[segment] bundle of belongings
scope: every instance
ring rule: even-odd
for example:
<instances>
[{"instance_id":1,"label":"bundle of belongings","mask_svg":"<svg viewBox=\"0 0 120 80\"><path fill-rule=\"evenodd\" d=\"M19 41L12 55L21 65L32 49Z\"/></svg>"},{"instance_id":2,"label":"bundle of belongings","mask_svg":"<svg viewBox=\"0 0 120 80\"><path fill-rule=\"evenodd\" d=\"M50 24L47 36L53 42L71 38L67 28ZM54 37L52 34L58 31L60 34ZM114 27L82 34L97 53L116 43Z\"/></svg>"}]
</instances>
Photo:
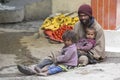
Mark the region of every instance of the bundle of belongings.
<instances>
[{"instance_id":1,"label":"bundle of belongings","mask_svg":"<svg viewBox=\"0 0 120 80\"><path fill-rule=\"evenodd\" d=\"M70 16L74 13L70 14L72 13L67 13L69 14L59 14L52 16L49 17L45 19L45 20L41 26L41 27L39 28L44 30L44 33L50 41L54 41L60 43L64 42L62 41L62 37L63 33L67 30L72 30L75 24L79 19L78 16L72 17L74 16Z\"/></svg>"}]
</instances>

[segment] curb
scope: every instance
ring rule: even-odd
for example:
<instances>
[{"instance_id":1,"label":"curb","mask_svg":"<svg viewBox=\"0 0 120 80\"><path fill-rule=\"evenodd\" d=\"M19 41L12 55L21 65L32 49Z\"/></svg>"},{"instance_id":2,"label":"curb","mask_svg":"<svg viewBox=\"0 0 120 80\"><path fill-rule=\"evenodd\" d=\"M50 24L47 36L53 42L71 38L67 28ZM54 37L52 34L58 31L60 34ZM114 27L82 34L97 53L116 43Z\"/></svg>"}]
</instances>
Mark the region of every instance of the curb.
<instances>
[{"instance_id":1,"label":"curb","mask_svg":"<svg viewBox=\"0 0 120 80\"><path fill-rule=\"evenodd\" d=\"M120 57L120 52L118 52L106 51L106 56L109 57Z\"/></svg>"}]
</instances>

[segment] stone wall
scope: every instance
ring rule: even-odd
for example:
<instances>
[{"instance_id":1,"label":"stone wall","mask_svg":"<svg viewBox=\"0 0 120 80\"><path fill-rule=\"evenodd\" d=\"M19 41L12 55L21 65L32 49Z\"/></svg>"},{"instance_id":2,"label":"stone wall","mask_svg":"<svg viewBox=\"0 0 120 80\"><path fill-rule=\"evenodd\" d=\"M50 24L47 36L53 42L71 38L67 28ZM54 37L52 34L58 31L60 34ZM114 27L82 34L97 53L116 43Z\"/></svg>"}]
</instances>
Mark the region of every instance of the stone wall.
<instances>
[{"instance_id":1,"label":"stone wall","mask_svg":"<svg viewBox=\"0 0 120 80\"><path fill-rule=\"evenodd\" d=\"M7 23L20 22L24 20L28 21L29 20L38 20L47 18L49 15L57 13L66 12L72 12L77 11L78 7L82 4L86 3L87 4L91 4L91 0L68 0L70 1L66 0L9 0L9 3L6 3L7 6L11 6L16 8L15 9L9 10L8 9L4 10L0 10L0 23Z\"/></svg>"}]
</instances>

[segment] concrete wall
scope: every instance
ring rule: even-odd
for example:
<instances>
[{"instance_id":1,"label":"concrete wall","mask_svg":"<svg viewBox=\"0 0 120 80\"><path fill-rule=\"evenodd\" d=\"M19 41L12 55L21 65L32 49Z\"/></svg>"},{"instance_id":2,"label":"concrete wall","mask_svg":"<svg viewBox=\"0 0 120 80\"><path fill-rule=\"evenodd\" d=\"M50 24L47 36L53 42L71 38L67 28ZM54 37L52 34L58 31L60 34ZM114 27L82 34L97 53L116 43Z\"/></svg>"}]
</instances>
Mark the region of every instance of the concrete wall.
<instances>
[{"instance_id":1,"label":"concrete wall","mask_svg":"<svg viewBox=\"0 0 120 80\"><path fill-rule=\"evenodd\" d=\"M105 33L105 40L106 44L104 45L106 45L106 49L107 51L120 52L120 34L119 36L120 32L120 31L110 30L106 30L104 31Z\"/></svg>"},{"instance_id":2,"label":"concrete wall","mask_svg":"<svg viewBox=\"0 0 120 80\"><path fill-rule=\"evenodd\" d=\"M0 10L0 23L7 23L20 22L24 19L24 10L22 9L17 9L13 10Z\"/></svg>"},{"instance_id":3,"label":"concrete wall","mask_svg":"<svg viewBox=\"0 0 120 80\"><path fill-rule=\"evenodd\" d=\"M70 1L66 0L40 0L40 1L33 3L25 5L25 10L24 14L25 12L24 20L33 20L40 19L44 19L50 15L53 14L60 12L70 12L77 11L78 7L82 4L87 3L85 4L90 4L91 2L91 0L68 0Z\"/></svg>"},{"instance_id":4,"label":"concrete wall","mask_svg":"<svg viewBox=\"0 0 120 80\"><path fill-rule=\"evenodd\" d=\"M52 0L52 12L53 14L57 12L70 12L77 11L78 7L82 4L86 3L87 4L91 4L91 0Z\"/></svg>"},{"instance_id":5,"label":"concrete wall","mask_svg":"<svg viewBox=\"0 0 120 80\"><path fill-rule=\"evenodd\" d=\"M25 5L25 16L24 20L33 20L44 19L50 15L51 13L52 15L52 6L51 8L52 4L52 1L50 0L42 0L31 4Z\"/></svg>"},{"instance_id":6,"label":"concrete wall","mask_svg":"<svg viewBox=\"0 0 120 80\"><path fill-rule=\"evenodd\" d=\"M52 15L52 0L10 0L12 1L8 1L10 2L5 4L6 8L1 10L0 11L0 23L7 23L22 22L24 20L37 20L44 19L50 15L51 13ZM15 9L7 9L7 7L15 7ZM4 6L3 4L2 6Z\"/></svg>"},{"instance_id":7,"label":"concrete wall","mask_svg":"<svg viewBox=\"0 0 120 80\"><path fill-rule=\"evenodd\" d=\"M9 3L5 4L9 6L14 6L15 8L15 10L4 10L2 11L1 9L0 14L0 23L7 23L20 22L24 20L38 20L47 18L49 15L61 12L72 12L77 11L79 6L82 4L86 3L87 4L91 4L91 0L68 0L70 1L66 0L10 0Z\"/></svg>"}]
</instances>

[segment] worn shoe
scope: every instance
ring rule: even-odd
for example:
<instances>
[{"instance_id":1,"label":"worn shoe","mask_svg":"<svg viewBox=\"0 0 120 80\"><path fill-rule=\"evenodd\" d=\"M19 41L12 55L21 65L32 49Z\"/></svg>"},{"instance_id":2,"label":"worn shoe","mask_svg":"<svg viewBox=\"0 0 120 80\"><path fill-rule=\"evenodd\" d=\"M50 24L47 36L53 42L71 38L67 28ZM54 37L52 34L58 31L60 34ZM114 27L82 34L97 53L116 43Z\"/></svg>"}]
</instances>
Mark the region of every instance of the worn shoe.
<instances>
[{"instance_id":1,"label":"worn shoe","mask_svg":"<svg viewBox=\"0 0 120 80\"><path fill-rule=\"evenodd\" d=\"M27 75L34 75L36 73L29 68L23 65L17 65L18 70L22 73L23 73Z\"/></svg>"},{"instance_id":2,"label":"worn shoe","mask_svg":"<svg viewBox=\"0 0 120 80\"><path fill-rule=\"evenodd\" d=\"M87 65L84 64L78 64L78 67L83 67Z\"/></svg>"}]
</instances>

